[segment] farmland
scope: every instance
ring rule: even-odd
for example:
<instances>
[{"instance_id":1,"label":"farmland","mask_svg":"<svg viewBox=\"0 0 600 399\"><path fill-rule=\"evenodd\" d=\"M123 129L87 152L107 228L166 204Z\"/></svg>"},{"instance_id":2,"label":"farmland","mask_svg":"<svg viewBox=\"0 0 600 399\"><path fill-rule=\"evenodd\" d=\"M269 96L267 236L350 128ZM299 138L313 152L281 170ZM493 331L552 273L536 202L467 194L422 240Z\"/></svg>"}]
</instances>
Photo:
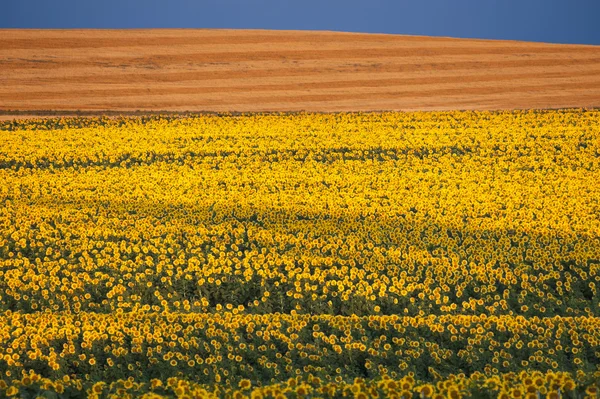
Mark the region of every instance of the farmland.
<instances>
[{"instance_id":1,"label":"farmland","mask_svg":"<svg viewBox=\"0 0 600 399\"><path fill-rule=\"evenodd\" d=\"M576 107L597 107L600 103L600 49L595 46L374 34L304 31L233 30L8 30L0 30L0 118L11 115L10 111L28 112L33 115L54 112L62 115L89 112L179 111L239 111L243 112L286 111L463 110L534 109Z\"/></svg>"},{"instance_id":2,"label":"farmland","mask_svg":"<svg viewBox=\"0 0 600 399\"><path fill-rule=\"evenodd\" d=\"M572 109L558 111L317 113L68 118L0 121L0 372L0 395L51 395L219 397L425 397L595 397L600 375L600 301L597 290L600 278L600 111Z\"/></svg>"}]
</instances>

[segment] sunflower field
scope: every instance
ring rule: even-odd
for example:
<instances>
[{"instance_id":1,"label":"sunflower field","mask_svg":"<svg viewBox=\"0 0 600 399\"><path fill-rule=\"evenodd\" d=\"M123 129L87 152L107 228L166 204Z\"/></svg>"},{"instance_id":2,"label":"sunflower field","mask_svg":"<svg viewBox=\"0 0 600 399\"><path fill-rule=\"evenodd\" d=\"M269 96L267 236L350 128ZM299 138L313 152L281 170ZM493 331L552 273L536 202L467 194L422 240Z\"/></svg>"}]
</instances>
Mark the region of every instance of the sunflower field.
<instances>
[{"instance_id":1,"label":"sunflower field","mask_svg":"<svg viewBox=\"0 0 600 399\"><path fill-rule=\"evenodd\" d=\"M183 398L453 398L597 398L600 380L600 110L541 111L242 114L13 120L0 123L0 397Z\"/></svg>"}]
</instances>

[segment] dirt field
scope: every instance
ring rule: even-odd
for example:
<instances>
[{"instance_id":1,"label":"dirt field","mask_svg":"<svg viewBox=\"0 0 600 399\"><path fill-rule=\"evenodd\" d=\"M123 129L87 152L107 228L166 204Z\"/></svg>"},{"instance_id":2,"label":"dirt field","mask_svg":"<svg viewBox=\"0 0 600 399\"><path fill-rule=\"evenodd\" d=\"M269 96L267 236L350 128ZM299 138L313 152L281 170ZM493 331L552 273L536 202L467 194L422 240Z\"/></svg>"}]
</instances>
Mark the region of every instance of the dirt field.
<instances>
[{"instance_id":1,"label":"dirt field","mask_svg":"<svg viewBox=\"0 0 600 399\"><path fill-rule=\"evenodd\" d=\"M534 43L327 32L212 30L130 30L126 31L82 30L61 31L47 30L0 30L0 114L9 119L16 109L33 115L39 110L51 110L65 114L78 110L89 111L111 110L124 112L137 110L196 111L298 111L497 109L530 108L600 107L600 46L563 45Z\"/></svg>"}]
</instances>

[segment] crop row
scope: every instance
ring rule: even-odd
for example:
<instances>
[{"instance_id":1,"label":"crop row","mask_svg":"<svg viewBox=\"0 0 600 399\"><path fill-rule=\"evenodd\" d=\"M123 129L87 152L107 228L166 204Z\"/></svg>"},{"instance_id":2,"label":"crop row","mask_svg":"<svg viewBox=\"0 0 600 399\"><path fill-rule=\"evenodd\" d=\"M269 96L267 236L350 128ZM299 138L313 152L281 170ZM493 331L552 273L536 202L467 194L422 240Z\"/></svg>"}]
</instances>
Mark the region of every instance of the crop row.
<instances>
[{"instance_id":1,"label":"crop row","mask_svg":"<svg viewBox=\"0 0 600 399\"><path fill-rule=\"evenodd\" d=\"M154 314L141 312L104 315L95 313L61 314L42 312L34 314L8 313L0 318L0 371L7 376L19 376L22 370L32 370L45 376L86 375L94 381L133 377L137 380L193 375L206 382L234 384L243 379L271 383L310 372L322 378L373 378L380 375L398 376L410 372L418 379L431 380L436 376L461 372L470 375L477 371L494 374L530 368L537 370L593 371L600 360L600 317L575 317L531 318L504 316L447 316L431 317L291 315L284 314L244 315L223 311L216 314Z\"/></svg>"}]
</instances>

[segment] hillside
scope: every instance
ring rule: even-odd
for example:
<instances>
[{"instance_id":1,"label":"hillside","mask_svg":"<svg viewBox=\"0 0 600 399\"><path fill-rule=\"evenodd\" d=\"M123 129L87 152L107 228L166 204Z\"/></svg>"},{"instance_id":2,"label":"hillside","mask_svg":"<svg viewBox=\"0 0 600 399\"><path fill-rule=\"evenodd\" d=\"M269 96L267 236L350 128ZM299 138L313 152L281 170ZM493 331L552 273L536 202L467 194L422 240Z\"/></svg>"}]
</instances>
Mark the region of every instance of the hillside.
<instances>
[{"instance_id":1,"label":"hillside","mask_svg":"<svg viewBox=\"0 0 600 399\"><path fill-rule=\"evenodd\" d=\"M27 111L50 110L66 113L77 110L100 111L166 110L171 111L291 111L416 110L600 107L600 47L517 42L329 32L213 30L69 30L0 30L0 111L6 116L13 110Z\"/></svg>"}]
</instances>

